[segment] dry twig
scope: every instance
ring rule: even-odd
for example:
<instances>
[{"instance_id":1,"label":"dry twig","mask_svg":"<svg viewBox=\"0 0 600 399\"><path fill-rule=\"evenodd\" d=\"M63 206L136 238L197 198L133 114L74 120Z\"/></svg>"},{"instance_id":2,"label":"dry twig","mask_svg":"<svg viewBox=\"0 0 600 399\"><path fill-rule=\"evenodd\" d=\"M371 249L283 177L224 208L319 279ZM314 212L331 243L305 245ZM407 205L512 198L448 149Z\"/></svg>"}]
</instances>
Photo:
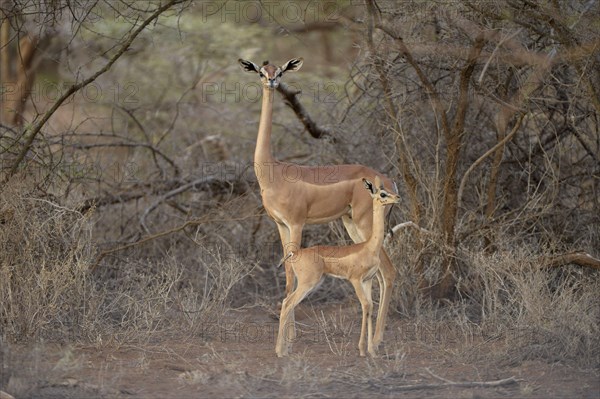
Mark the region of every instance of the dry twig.
<instances>
[{"instance_id":1,"label":"dry twig","mask_svg":"<svg viewBox=\"0 0 600 399\"><path fill-rule=\"evenodd\" d=\"M552 256L546 256L541 258L540 262L543 267L560 267L569 264L576 264L580 266L588 267L600 270L600 259L598 259L585 252L573 252Z\"/></svg>"},{"instance_id":2,"label":"dry twig","mask_svg":"<svg viewBox=\"0 0 600 399\"><path fill-rule=\"evenodd\" d=\"M330 130L319 125L311 118L306 109L299 100L297 96L301 91L290 89L285 83L280 83L277 89L284 97L286 105L288 105L294 112L298 118L303 124L311 136L318 139L328 136L333 138L333 135Z\"/></svg>"}]
</instances>

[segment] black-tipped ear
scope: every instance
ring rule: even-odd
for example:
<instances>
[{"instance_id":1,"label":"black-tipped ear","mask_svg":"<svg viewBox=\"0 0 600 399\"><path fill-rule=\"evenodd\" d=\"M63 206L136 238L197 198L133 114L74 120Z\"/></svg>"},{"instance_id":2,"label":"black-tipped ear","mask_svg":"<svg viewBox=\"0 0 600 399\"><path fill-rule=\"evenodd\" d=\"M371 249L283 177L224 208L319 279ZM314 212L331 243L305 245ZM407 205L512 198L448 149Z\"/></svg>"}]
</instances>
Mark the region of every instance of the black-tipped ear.
<instances>
[{"instance_id":1,"label":"black-tipped ear","mask_svg":"<svg viewBox=\"0 0 600 399\"><path fill-rule=\"evenodd\" d=\"M247 60L244 60L240 58L238 61L243 69L248 72L254 72L258 73L260 69L259 66L252 62Z\"/></svg>"},{"instance_id":2,"label":"black-tipped ear","mask_svg":"<svg viewBox=\"0 0 600 399\"><path fill-rule=\"evenodd\" d=\"M370 191L372 193L370 194L375 194L376 189L375 188L372 183L368 180L364 178L362 179L366 189Z\"/></svg>"},{"instance_id":3,"label":"black-tipped ear","mask_svg":"<svg viewBox=\"0 0 600 399\"><path fill-rule=\"evenodd\" d=\"M293 58L287 62L282 66L281 67L281 71L283 72L292 71L296 71L300 69L303 64L303 58Z\"/></svg>"}]
</instances>

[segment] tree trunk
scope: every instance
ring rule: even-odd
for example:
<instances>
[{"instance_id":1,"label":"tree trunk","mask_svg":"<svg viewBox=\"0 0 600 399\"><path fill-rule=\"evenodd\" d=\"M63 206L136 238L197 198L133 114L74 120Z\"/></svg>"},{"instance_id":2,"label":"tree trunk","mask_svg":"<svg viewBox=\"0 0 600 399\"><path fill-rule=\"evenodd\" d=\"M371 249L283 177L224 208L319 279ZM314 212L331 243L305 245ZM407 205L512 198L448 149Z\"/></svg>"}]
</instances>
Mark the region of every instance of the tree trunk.
<instances>
[{"instance_id":1,"label":"tree trunk","mask_svg":"<svg viewBox=\"0 0 600 399\"><path fill-rule=\"evenodd\" d=\"M11 78L9 56L9 47L10 21L6 15L2 10L2 18L0 30L0 82L1 98L0 121L2 123L7 124L9 118L5 101L6 97L5 91L8 87L8 82L11 82Z\"/></svg>"},{"instance_id":2,"label":"tree trunk","mask_svg":"<svg viewBox=\"0 0 600 399\"><path fill-rule=\"evenodd\" d=\"M476 64L477 59L482 50L485 43L484 37L481 33L476 39L468 57L467 64L461 72L458 103L453 126L451 130L446 136L446 151L447 155L443 185L443 198L441 227L447 249L443 263L443 274L441 282L435 287L432 293L433 298L445 298L450 296L454 282L454 272L456 267L455 246L455 233L458 205L458 195L457 174L466 115L469 105L469 92L470 80Z\"/></svg>"},{"instance_id":3,"label":"tree trunk","mask_svg":"<svg viewBox=\"0 0 600 399\"><path fill-rule=\"evenodd\" d=\"M0 114L2 123L14 126L22 126L23 122L23 113L26 101L29 97L35 77L35 66L33 62L37 45L39 41L38 37L34 35L26 33L20 37L14 49L11 49L10 30L10 17L3 12L2 15L2 25L0 29L0 81L2 89L1 106L1 110ZM16 78L12 73L12 69L16 70ZM17 32L17 37L22 33Z\"/></svg>"}]
</instances>

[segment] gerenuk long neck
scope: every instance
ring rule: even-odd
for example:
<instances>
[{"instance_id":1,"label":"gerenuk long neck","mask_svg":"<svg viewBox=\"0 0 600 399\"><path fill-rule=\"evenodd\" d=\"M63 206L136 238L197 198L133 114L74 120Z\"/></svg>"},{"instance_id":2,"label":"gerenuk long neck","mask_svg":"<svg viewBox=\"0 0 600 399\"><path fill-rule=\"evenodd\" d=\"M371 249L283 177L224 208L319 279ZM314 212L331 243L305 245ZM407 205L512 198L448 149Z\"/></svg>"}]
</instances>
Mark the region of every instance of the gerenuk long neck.
<instances>
[{"instance_id":1,"label":"gerenuk long neck","mask_svg":"<svg viewBox=\"0 0 600 399\"><path fill-rule=\"evenodd\" d=\"M373 200L373 217L371 237L367 240L367 245L370 250L377 253L379 252L383 243L384 233L384 226L385 222L384 218L385 214L385 206L383 206L379 203Z\"/></svg>"},{"instance_id":2,"label":"gerenuk long neck","mask_svg":"<svg viewBox=\"0 0 600 399\"><path fill-rule=\"evenodd\" d=\"M262 107L261 112L257 139L254 157L254 162L262 168L264 163L272 163L274 160L271 150L271 139L272 119L274 94L275 90L263 87Z\"/></svg>"}]
</instances>

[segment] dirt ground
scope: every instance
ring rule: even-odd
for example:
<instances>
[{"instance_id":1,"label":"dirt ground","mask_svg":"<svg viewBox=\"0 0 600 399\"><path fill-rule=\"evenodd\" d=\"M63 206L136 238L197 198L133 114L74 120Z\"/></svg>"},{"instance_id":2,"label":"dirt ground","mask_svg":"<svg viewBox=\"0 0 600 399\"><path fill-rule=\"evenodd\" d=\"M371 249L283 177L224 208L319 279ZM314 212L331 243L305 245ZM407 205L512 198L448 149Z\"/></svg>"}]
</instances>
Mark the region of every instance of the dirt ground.
<instances>
[{"instance_id":1,"label":"dirt ground","mask_svg":"<svg viewBox=\"0 0 600 399\"><path fill-rule=\"evenodd\" d=\"M374 398L600 398L600 380L598 370L581 370L562 364L528 361L516 363L495 354L500 344L492 339L472 336L440 326L430 328L417 325L409 320L390 318L380 358L359 358L357 348L360 317L358 309L352 306L334 305L317 306L301 305L297 311L298 337L288 358L280 359L275 356L274 347L277 324L272 312L259 308L230 312L223 318L179 339L154 337L150 342L138 345L120 345L102 342L91 345L38 344L29 346L3 344L1 362L0 389L18 398L166 398L233 397Z\"/></svg>"}]
</instances>

